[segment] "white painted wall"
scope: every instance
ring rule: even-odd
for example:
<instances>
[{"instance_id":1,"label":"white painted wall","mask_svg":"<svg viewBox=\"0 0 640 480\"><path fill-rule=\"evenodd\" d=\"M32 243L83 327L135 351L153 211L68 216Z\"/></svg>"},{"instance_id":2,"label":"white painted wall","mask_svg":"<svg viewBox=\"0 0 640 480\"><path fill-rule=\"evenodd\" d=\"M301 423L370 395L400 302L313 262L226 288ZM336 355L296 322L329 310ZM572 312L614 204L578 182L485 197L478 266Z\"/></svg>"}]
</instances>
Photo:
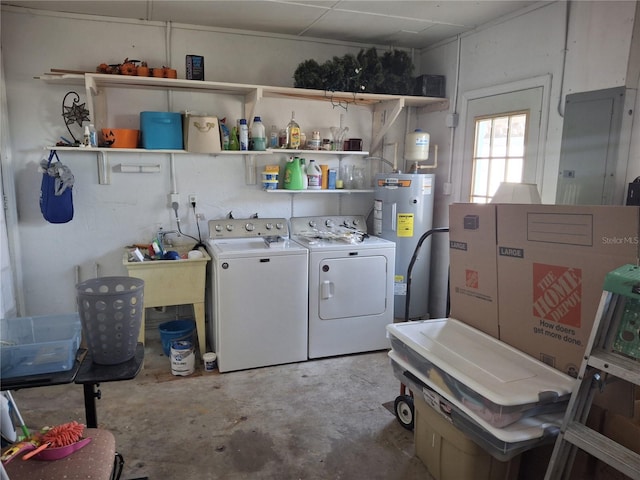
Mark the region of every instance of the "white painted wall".
<instances>
[{"instance_id":1,"label":"white painted wall","mask_svg":"<svg viewBox=\"0 0 640 480\"><path fill-rule=\"evenodd\" d=\"M221 32L174 24L168 32L165 24L122 21L96 17L67 17L2 6L2 58L7 96L11 154L8 160L15 178L19 236L21 247L22 288L26 306L23 316L75 310L75 266L80 265L80 280L93 277L99 264L99 275L126 274L121 262L123 245L148 240L159 225L173 230L173 212L166 206L170 185L168 158L133 155L112 158L112 163L161 163L161 174L111 174L111 186L98 185L95 156L86 153L62 154L62 159L76 176L75 200L76 216L70 224L56 225L45 223L38 209L39 177L36 167L45 154L42 148L66 133L60 114L62 98L70 87L47 85L33 78L53 68L93 71L99 62L118 63L126 57L146 60L152 66L172 64L184 78L184 54L204 54L207 80L281 86L293 86L293 73L299 63L312 57L321 62L333 56L359 52L360 46ZM460 39L460 92L551 73L553 78L543 191L544 198L553 198L563 119L556 112L564 41L564 3L556 3L483 29ZM198 194L198 208L208 219L219 218L231 211L237 218L258 212L262 217L322 214L335 212L369 214L372 194L324 197L310 196L294 197L264 194L257 185L245 186L243 161L239 158L181 155L176 158L177 183L185 205L188 193ZM635 2L572 2L571 44L563 93L617 85L626 65ZM110 102L109 114L116 126L134 126L138 111L153 108L179 111L185 109L203 110L235 121L241 114L241 102L216 99L193 94L167 95L119 92ZM442 195L441 185L447 180L450 165L454 181L459 174L461 142L456 131L452 154L450 131L445 125L446 111L408 117L408 128L425 128L440 147L434 226L448 225L448 204L459 197ZM338 125L341 109L327 103L265 100L257 110L267 125L285 125L293 109L304 131ZM415 59L420 73L447 75L447 96L453 101L458 44L454 40L424 52ZM434 239L432 316L444 315L449 245L444 237ZM371 116L367 108L349 108L345 118L351 134L369 141ZM628 178L638 176L639 141L635 132ZM404 143L405 123L404 115L384 141ZM182 227L189 235L196 235L195 223L185 208L181 208ZM609 34L595 42L586 34L606 27ZM606 14L598 7L599 3L607 3ZM207 226L203 222L200 227L206 236Z\"/></svg>"},{"instance_id":2,"label":"white painted wall","mask_svg":"<svg viewBox=\"0 0 640 480\"><path fill-rule=\"evenodd\" d=\"M300 62L312 57L322 62L336 55L359 52L359 46L231 34L180 26L167 30L163 24L119 21L95 17L66 17L2 7L2 46L10 128L11 166L15 176L19 237L23 254L20 263L26 308L22 316L75 310L76 264L80 281L99 275L126 275L122 262L123 246L135 242L149 242L159 225L168 230L177 228L167 198L171 188L168 155L111 155L112 167L120 163L160 163L162 170L160 174L131 174L111 173L111 185L98 185L95 154L79 152L59 154L75 175L74 200L76 213L72 222L61 225L48 224L41 216L38 203L40 177L36 167L45 156L44 145L53 145L60 135L69 137L60 114L62 99L68 90L76 90L85 100L84 90L75 87L50 85L34 78L54 68L93 71L100 62L120 63L125 57L146 60L150 66L172 65L178 69L178 77L184 78L185 54L204 54L207 80L293 87L293 73ZM262 217L341 213L369 213L373 194L312 196L267 195L256 185L246 185L243 157L180 155L176 158L177 191L181 194L181 226L186 234L198 236L194 218L186 207L188 194L198 194L198 210L208 219L221 218L231 211L237 219L257 213ZM143 110L193 110L227 117L233 123L243 114L241 97L224 98L203 94L177 94L113 89L107 93L110 127L138 128L138 113ZM335 108L328 102L264 99L256 111L267 125L286 126L294 109L304 132L319 129L329 137L329 126L338 125L342 113L351 136L370 140L371 112L365 107ZM259 172L266 163L282 163L284 156L257 159ZM337 166L337 158L320 157L321 162ZM209 232L206 222L199 223L204 238ZM364 163L355 157L343 159L343 163Z\"/></svg>"}]
</instances>

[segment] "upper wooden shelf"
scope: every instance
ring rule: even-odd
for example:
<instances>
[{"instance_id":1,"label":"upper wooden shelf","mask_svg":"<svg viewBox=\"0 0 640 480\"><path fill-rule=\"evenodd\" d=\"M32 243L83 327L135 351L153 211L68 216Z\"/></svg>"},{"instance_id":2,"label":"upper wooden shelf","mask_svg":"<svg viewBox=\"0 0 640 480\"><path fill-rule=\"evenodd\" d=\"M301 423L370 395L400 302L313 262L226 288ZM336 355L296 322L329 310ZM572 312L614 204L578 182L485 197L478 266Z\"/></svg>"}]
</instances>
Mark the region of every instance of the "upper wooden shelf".
<instances>
[{"instance_id":1,"label":"upper wooden shelf","mask_svg":"<svg viewBox=\"0 0 640 480\"><path fill-rule=\"evenodd\" d=\"M423 107L432 106L434 110L444 110L448 108L448 102L447 98L344 92L335 92L287 87L279 87L245 84L177 79L85 73L87 74L45 74L36 78L49 83L84 85L93 90L93 94L97 94L97 90L101 87L144 88L151 88L194 91L209 91L213 93L228 94L245 96L250 95L255 95L259 98L288 98L304 100L336 101L359 105L372 105L392 101L401 101L405 106L416 107Z\"/></svg>"}]
</instances>

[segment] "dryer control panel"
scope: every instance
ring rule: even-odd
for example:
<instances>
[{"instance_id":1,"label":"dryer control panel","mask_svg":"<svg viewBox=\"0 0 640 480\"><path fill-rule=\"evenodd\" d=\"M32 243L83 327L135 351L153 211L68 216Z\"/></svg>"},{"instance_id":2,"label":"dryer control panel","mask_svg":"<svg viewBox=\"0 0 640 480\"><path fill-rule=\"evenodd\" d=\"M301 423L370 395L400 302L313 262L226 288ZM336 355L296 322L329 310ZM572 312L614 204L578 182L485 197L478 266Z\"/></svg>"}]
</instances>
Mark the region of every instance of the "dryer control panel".
<instances>
[{"instance_id":1,"label":"dryer control panel","mask_svg":"<svg viewBox=\"0 0 640 480\"><path fill-rule=\"evenodd\" d=\"M293 217L290 219L291 223L291 235L299 235L311 232L327 233L332 232L334 233L339 232L352 231L365 234L367 233L366 218L362 215L338 215L334 216L321 216L299 217Z\"/></svg>"}]
</instances>

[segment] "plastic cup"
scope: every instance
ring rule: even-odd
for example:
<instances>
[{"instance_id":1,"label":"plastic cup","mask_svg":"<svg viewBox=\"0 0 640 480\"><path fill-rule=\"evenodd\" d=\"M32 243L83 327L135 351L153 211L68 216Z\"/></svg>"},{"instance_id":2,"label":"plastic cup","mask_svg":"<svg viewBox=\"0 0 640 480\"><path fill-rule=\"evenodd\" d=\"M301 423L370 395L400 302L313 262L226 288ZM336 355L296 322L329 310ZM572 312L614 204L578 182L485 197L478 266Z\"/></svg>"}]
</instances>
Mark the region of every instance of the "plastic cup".
<instances>
[{"instance_id":1,"label":"plastic cup","mask_svg":"<svg viewBox=\"0 0 640 480\"><path fill-rule=\"evenodd\" d=\"M204 368L205 372L212 372L216 369L217 363L217 357L216 353L210 352L208 352L203 355Z\"/></svg>"}]
</instances>

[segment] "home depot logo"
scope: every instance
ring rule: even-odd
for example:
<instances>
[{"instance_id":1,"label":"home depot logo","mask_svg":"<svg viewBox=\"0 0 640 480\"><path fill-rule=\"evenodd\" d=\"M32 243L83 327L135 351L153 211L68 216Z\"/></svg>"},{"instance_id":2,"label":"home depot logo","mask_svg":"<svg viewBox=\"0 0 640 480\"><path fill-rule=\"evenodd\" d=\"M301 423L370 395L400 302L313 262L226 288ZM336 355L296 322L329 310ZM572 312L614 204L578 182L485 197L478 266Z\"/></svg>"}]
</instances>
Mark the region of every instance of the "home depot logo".
<instances>
[{"instance_id":1,"label":"home depot logo","mask_svg":"<svg viewBox=\"0 0 640 480\"><path fill-rule=\"evenodd\" d=\"M469 288L473 288L475 289L479 288L479 275L477 271L473 270L466 269L465 272L465 286Z\"/></svg>"},{"instance_id":2,"label":"home depot logo","mask_svg":"<svg viewBox=\"0 0 640 480\"><path fill-rule=\"evenodd\" d=\"M533 316L570 326L581 327L582 269L533 263Z\"/></svg>"}]
</instances>

